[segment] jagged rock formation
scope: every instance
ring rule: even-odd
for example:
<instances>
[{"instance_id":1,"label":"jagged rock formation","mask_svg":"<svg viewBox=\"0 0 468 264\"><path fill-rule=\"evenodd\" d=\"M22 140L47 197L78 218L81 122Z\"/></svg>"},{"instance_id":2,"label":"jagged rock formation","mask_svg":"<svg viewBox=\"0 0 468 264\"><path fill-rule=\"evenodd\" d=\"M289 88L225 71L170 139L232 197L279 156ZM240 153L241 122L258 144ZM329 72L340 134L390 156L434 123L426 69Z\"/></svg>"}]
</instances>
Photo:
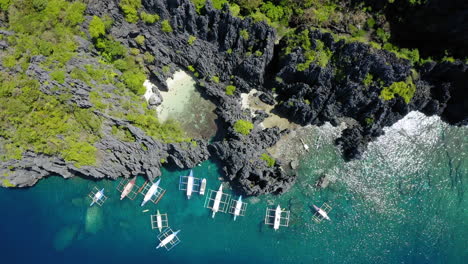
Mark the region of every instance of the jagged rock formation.
<instances>
[{"instance_id":1,"label":"jagged rock formation","mask_svg":"<svg viewBox=\"0 0 468 264\"><path fill-rule=\"evenodd\" d=\"M464 86L467 82L466 66L460 63L454 64L427 65L422 68L419 79L415 78L418 88L412 101L408 104L399 96L387 101L380 99L381 88L394 82L403 81L412 74L410 62L396 58L394 54L373 49L363 43L349 43L334 40L330 34L311 31L309 37L311 41L320 40L333 52L331 62L324 68L313 63L303 71L297 71L297 65L305 61L303 50L297 49L283 57L277 52L286 44L282 42L275 46L276 35L274 30L264 23L254 23L249 19L233 18L226 7L222 10L215 10L208 1L199 15L190 0L142 0L143 8L147 13L156 13L164 20L169 20L174 31L170 33L162 32L160 23L146 24L142 21L132 25L125 20L115 0L90 1L87 11L88 15L109 16L115 21L109 33L125 45L153 55L157 59L146 66L153 82L163 89L167 89L165 81L176 69L193 67L199 77L198 89L217 105L216 113L222 130L226 131L224 138L210 144L199 139L196 143L164 144L155 140L125 121L101 114L106 121L102 139L96 144L101 158L97 166L84 166L79 168L56 157L27 153L22 160L2 163L2 167L11 166L15 168L12 182L20 187L32 185L40 178L52 174L58 174L68 177L75 175L99 178L115 178L143 174L152 179L160 174L161 161L167 161L171 167L190 168L209 158L219 159L226 177L235 189L247 195L258 195L266 193L279 193L289 190L295 179L295 175L288 175L281 168L281 160L271 167L259 157L289 131L280 131L276 128L260 130L258 124L266 114L260 112L255 118L241 107L239 93L256 89L264 91L261 100L269 104L277 103L277 111L299 124L348 123L337 143L342 147L344 156L349 159L358 158L371 140L383 133L383 127L391 125L412 110L420 110L427 114L438 114L449 123L460 125L467 123L466 94ZM72 90L72 100L82 107L90 107L89 94L91 87L79 82ZM134 138L135 142L124 142L115 138L109 131L112 124L126 128ZM40 81L44 92L50 93L46 83L51 81L47 73L32 64L29 73ZM233 124L240 119L251 121L256 125L249 135L238 134L233 128ZM78 51L89 56L98 54L86 40L80 39L81 46ZM226 95L225 86L230 83L238 87L232 96ZM70 62L76 65L96 63L83 58ZM373 76L372 82L364 86L363 81L369 73ZM144 44L138 43L133 39L140 35L145 37ZM188 45L189 36L196 36L196 41ZM272 91L274 86L279 96L274 98ZM102 88L111 93L113 87Z\"/></svg>"},{"instance_id":2,"label":"jagged rock formation","mask_svg":"<svg viewBox=\"0 0 468 264\"><path fill-rule=\"evenodd\" d=\"M334 41L331 34L317 31L311 31L308 36L312 41L321 40L333 54L327 67L320 67L313 62L309 68L303 71L297 70L299 64L305 61L303 49L299 48L289 54L278 58L276 81L271 85L277 88L279 95L277 100L284 102L277 106L278 111L301 125L313 124L320 125L327 121L336 124L341 121L345 121L348 125L336 142L342 149L344 157L349 160L359 158L366 149L368 143L377 137L383 134L383 128L391 125L406 115L409 111L416 110L421 111L429 115L439 114L443 119L451 124L458 125L466 124L468 113L464 85L468 80L467 66L461 63L445 63L439 64L431 63L423 67L421 76L415 76L409 61L397 58L393 53L381 50L376 50L365 44L356 42L347 44L344 40ZM408 77L416 82L416 91L410 103L406 103L402 97L398 96L390 100L382 100L381 91L395 82L405 81ZM366 83L365 79L370 76L372 81ZM279 45L286 46L284 41Z\"/></svg>"}]
</instances>

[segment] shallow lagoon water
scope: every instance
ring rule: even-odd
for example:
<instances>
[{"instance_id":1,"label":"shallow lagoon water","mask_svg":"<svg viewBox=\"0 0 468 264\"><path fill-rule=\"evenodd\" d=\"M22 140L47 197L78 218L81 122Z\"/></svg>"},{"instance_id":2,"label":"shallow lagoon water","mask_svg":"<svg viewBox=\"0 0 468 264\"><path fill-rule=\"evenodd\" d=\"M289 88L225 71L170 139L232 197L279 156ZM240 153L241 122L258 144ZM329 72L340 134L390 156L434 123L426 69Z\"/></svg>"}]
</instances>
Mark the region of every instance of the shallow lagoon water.
<instances>
[{"instance_id":1,"label":"shallow lagoon water","mask_svg":"<svg viewBox=\"0 0 468 264\"><path fill-rule=\"evenodd\" d=\"M209 211L203 207L205 197L195 195L188 201L183 192L178 190L178 176L189 172L163 170L161 185L167 192L158 205L149 204L140 208L141 194L134 200L119 201L119 194L115 189L119 182L106 180L95 182L78 178L66 180L59 177L50 177L39 182L35 187L27 189L0 189L2 258L7 263L45 262L54 263L95 263L99 261L119 263L144 262L175 263L417 263L463 263L468 257L468 201L466 195L468 184L468 129L448 126L434 117L428 118L418 113L412 113L388 130L385 135L372 144L362 160L344 163L332 143L337 130L329 127L317 128L314 133L321 135L321 144L302 159L296 186L284 195L249 198L246 216L234 222L229 214L218 213L213 220ZM151 230L150 214L157 210L168 214L169 224L174 230L181 229L180 238L182 242L170 252L155 249L157 230ZM267 205L275 207L278 203L292 211L290 226L276 231L262 223ZM194 176L208 178L208 189L218 189L221 175L216 164L209 161L194 169ZM320 205L325 201L333 207L330 216L333 221L316 224L311 220L312 212L310 207L312 203ZM101 208L89 209L86 195L94 186L104 187L109 198ZM327 189L319 190L313 186L317 178L325 173L332 182Z\"/></svg>"}]
</instances>

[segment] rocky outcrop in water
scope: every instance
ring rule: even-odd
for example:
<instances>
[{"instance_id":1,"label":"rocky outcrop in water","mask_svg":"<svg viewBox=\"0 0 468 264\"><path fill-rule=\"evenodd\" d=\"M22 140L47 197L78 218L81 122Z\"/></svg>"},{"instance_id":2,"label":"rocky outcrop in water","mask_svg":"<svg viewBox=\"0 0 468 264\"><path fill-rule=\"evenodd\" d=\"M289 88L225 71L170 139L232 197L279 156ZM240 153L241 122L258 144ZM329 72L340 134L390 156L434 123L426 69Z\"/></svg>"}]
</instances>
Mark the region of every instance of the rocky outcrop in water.
<instances>
[{"instance_id":1,"label":"rocky outcrop in water","mask_svg":"<svg viewBox=\"0 0 468 264\"><path fill-rule=\"evenodd\" d=\"M335 41L330 34L312 30L309 34L310 40L316 44L318 39L333 53L326 67L321 67L312 62L309 68L298 71L298 65L306 61L303 50L299 47L286 55L280 55L275 82L271 85L275 87L279 95L277 100L281 102L277 107L277 111L302 125L312 124L321 125L327 121L333 124L343 121L348 125L336 142L342 149L344 157L349 160L359 158L366 149L368 143L383 133L383 128L391 125L405 116L409 111L418 110L430 115L438 114L450 124L459 125L466 123L468 119L468 112L463 84L468 81L466 65L459 63L428 64L424 66L420 77L413 69L409 61L397 58L393 53L381 50L376 50L365 44L357 42L347 43L343 40ZM407 82L408 79L416 83L416 91L410 102L406 103L404 99L397 94L392 100L384 100L381 95L382 90L395 82ZM284 41L279 45L286 46Z\"/></svg>"}]
</instances>

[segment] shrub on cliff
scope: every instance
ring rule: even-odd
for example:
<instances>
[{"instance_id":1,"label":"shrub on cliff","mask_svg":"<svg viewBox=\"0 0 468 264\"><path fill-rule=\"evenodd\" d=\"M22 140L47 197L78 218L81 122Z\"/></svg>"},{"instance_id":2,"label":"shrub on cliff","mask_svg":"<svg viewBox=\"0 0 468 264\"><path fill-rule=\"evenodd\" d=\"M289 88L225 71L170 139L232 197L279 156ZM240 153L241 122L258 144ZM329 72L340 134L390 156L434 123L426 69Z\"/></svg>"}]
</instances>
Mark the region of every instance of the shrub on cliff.
<instances>
[{"instance_id":1,"label":"shrub on cliff","mask_svg":"<svg viewBox=\"0 0 468 264\"><path fill-rule=\"evenodd\" d=\"M128 88L133 92L138 95L143 95L146 91L144 85L143 87L143 82L144 82L146 78L145 74L139 71L125 71L121 76L122 81L123 81Z\"/></svg>"},{"instance_id":2,"label":"shrub on cliff","mask_svg":"<svg viewBox=\"0 0 468 264\"><path fill-rule=\"evenodd\" d=\"M95 39L105 35L105 26L103 22L100 17L94 16L90 22L88 30L91 37Z\"/></svg>"},{"instance_id":3,"label":"shrub on cliff","mask_svg":"<svg viewBox=\"0 0 468 264\"><path fill-rule=\"evenodd\" d=\"M141 5L141 0L121 0L119 4L119 6L124 14L125 15L125 19L130 23L134 23L138 22L139 17L138 14L138 9L141 8L142 4Z\"/></svg>"},{"instance_id":4,"label":"shrub on cliff","mask_svg":"<svg viewBox=\"0 0 468 264\"><path fill-rule=\"evenodd\" d=\"M173 29L169 21L167 20L163 20L161 23L161 28L163 32L169 33L173 32Z\"/></svg>"},{"instance_id":5,"label":"shrub on cliff","mask_svg":"<svg viewBox=\"0 0 468 264\"><path fill-rule=\"evenodd\" d=\"M254 127L253 123L252 123L249 121L244 120L240 119L242 120L237 120L234 124L234 130L238 133L245 135L248 135L250 132Z\"/></svg>"},{"instance_id":6,"label":"shrub on cliff","mask_svg":"<svg viewBox=\"0 0 468 264\"><path fill-rule=\"evenodd\" d=\"M152 24L158 21L159 21L160 18L158 14L149 14L143 11L143 12L140 13L140 17L144 22L148 24Z\"/></svg>"},{"instance_id":7,"label":"shrub on cliff","mask_svg":"<svg viewBox=\"0 0 468 264\"><path fill-rule=\"evenodd\" d=\"M145 40L145 37L142 35L138 35L136 38L135 36L135 40L140 46L144 44Z\"/></svg>"},{"instance_id":8,"label":"shrub on cliff","mask_svg":"<svg viewBox=\"0 0 468 264\"><path fill-rule=\"evenodd\" d=\"M187 41L187 42L189 45L193 45L197 38L194 36L190 35Z\"/></svg>"},{"instance_id":9,"label":"shrub on cliff","mask_svg":"<svg viewBox=\"0 0 468 264\"><path fill-rule=\"evenodd\" d=\"M266 153L263 153L260 158L261 159L265 161L268 167L272 167L274 166L276 162L275 159Z\"/></svg>"},{"instance_id":10,"label":"shrub on cliff","mask_svg":"<svg viewBox=\"0 0 468 264\"><path fill-rule=\"evenodd\" d=\"M225 91L226 95L233 95L236 89L236 87L232 85L229 85L225 87Z\"/></svg>"},{"instance_id":11,"label":"shrub on cliff","mask_svg":"<svg viewBox=\"0 0 468 264\"><path fill-rule=\"evenodd\" d=\"M245 29L241 29L243 30L240 30L239 34L243 39L248 40L249 38L249 34L247 30Z\"/></svg>"},{"instance_id":12,"label":"shrub on cliff","mask_svg":"<svg viewBox=\"0 0 468 264\"><path fill-rule=\"evenodd\" d=\"M392 83L390 86L386 87L382 90L380 95L382 99L386 100L390 100L394 98L396 94L402 97L406 103L409 103L414 95L415 91L416 91L416 87L411 78L412 77L408 77L403 83L403 81L397 82Z\"/></svg>"}]
</instances>

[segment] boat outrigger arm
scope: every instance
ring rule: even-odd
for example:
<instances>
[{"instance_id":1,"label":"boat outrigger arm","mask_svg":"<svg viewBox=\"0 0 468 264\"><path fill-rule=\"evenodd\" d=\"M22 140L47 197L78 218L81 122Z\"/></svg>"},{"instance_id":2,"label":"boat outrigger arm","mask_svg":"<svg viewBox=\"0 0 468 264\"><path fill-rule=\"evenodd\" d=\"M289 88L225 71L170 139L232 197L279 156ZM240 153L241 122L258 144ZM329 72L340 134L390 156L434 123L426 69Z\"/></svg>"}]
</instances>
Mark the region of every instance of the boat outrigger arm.
<instances>
[{"instance_id":1,"label":"boat outrigger arm","mask_svg":"<svg viewBox=\"0 0 468 264\"><path fill-rule=\"evenodd\" d=\"M221 184L217 193L216 194L212 210L213 211L212 216L213 219L215 215L218 212L222 196L223 196L222 188L222 184Z\"/></svg>"},{"instance_id":2,"label":"boat outrigger arm","mask_svg":"<svg viewBox=\"0 0 468 264\"><path fill-rule=\"evenodd\" d=\"M148 191L145 195L142 204L141 202L141 206L144 206L152 197L157 191L159 186L160 180L160 178L155 184L154 182Z\"/></svg>"},{"instance_id":3,"label":"boat outrigger arm","mask_svg":"<svg viewBox=\"0 0 468 264\"><path fill-rule=\"evenodd\" d=\"M241 212L242 206L242 197L241 195L236 203L234 214L234 221L236 220L237 216L239 216Z\"/></svg>"},{"instance_id":4,"label":"boat outrigger arm","mask_svg":"<svg viewBox=\"0 0 468 264\"><path fill-rule=\"evenodd\" d=\"M104 189L103 187L100 191L96 192L90 205L91 206L98 201L104 196Z\"/></svg>"}]
</instances>

